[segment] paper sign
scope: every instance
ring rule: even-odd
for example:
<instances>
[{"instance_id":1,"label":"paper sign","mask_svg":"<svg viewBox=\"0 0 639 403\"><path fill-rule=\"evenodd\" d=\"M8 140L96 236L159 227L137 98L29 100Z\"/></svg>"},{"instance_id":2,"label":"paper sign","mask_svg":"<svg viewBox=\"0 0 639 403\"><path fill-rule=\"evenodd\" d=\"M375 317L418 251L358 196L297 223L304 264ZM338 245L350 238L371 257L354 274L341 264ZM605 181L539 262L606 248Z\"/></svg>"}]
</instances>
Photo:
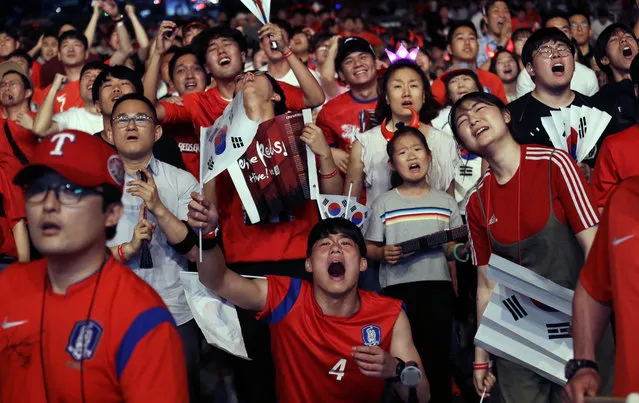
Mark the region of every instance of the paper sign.
<instances>
[{"instance_id":1,"label":"paper sign","mask_svg":"<svg viewBox=\"0 0 639 403\"><path fill-rule=\"evenodd\" d=\"M179 272L185 291L187 302L196 322L202 331L208 343L235 356L249 360L243 339L240 325L235 306L224 299L217 296L200 283L197 272Z\"/></svg>"}]
</instances>

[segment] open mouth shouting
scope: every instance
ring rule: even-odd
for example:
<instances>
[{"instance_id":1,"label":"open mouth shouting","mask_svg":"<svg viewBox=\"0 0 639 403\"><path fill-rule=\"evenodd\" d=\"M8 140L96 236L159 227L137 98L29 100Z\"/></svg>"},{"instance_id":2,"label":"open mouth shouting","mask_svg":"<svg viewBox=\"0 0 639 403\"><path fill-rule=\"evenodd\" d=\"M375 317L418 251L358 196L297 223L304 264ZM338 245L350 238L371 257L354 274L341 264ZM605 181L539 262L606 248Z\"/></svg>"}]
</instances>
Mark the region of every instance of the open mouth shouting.
<instances>
[{"instance_id":1,"label":"open mouth shouting","mask_svg":"<svg viewBox=\"0 0 639 403\"><path fill-rule=\"evenodd\" d=\"M230 64L231 63L231 59L228 57L223 57L219 60L218 64L223 67L224 67Z\"/></svg>"},{"instance_id":2,"label":"open mouth shouting","mask_svg":"<svg viewBox=\"0 0 639 403\"><path fill-rule=\"evenodd\" d=\"M409 167L409 171L412 173L419 173L421 167L420 166L418 163L411 163Z\"/></svg>"},{"instance_id":3,"label":"open mouth shouting","mask_svg":"<svg viewBox=\"0 0 639 403\"><path fill-rule=\"evenodd\" d=\"M631 58L633 55L633 51L631 47L629 46L624 46L622 50L622 53L625 58Z\"/></svg>"},{"instance_id":4,"label":"open mouth shouting","mask_svg":"<svg viewBox=\"0 0 639 403\"><path fill-rule=\"evenodd\" d=\"M565 70L565 66L561 63L555 63L552 67L551 69L554 74L557 75L563 75L563 74Z\"/></svg>"},{"instance_id":5,"label":"open mouth shouting","mask_svg":"<svg viewBox=\"0 0 639 403\"><path fill-rule=\"evenodd\" d=\"M191 90L196 89L197 85L197 81L195 80L187 80L185 83L185 89L187 90Z\"/></svg>"},{"instance_id":6,"label":"open mouth shouting","mask_svg":"<svg viewBox=\"0 0 639 403\"><path fill-rule=\"evenodd\" d=\"M336 280L340 280L344 279L345 273L345 268L343 263L341 262L333 262L329 265L328 272L328 273L331 279Z\"/></svg>"}]
</instances>

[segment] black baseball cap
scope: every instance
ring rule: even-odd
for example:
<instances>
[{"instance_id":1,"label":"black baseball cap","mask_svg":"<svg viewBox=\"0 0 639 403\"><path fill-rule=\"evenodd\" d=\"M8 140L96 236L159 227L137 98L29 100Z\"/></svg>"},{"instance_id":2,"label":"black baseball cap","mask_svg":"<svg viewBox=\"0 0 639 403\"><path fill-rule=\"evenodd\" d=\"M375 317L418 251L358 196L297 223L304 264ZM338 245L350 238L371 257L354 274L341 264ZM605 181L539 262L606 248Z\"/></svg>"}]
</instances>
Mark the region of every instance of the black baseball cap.
<instances>
[{"instance_id":1,"label":"black baseball cap","mask_svg":"<svg viewBox=\"0 0 639 403\"><path fill-rule=\"evenodd\" d=\"M368 41L362 38L358 37L347 37L340 40L337 54L335 58L335 64L336 70L341 70L341 66L344 61L351 53L358 52L362 52L371 54L375 59L376 55L372 47Z\"/></svg>"}]
</instances>

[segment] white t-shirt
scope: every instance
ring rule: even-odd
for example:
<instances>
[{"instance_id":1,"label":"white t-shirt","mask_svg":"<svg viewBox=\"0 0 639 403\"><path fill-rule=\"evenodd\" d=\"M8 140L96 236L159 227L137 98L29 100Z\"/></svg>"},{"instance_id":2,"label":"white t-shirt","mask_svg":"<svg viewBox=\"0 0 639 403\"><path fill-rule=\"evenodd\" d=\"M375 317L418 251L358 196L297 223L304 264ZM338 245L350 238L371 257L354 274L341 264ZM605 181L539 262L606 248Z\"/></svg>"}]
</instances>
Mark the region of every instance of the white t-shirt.
<instances>
[{"instance_id":1,"label":"white t-shirt","mask_svg":"<svg viewBox=\"0 0 639 403\"><path fill-rule=\"evenodd\" d=\"M438 116L431 121L431 125L435 128L444 132L448 134L453 135L452 130L449 123L449 118L452 107L450 105L445 107L439 112Z\"/></svg>"},{"instance_id":2,"label":"white t-shirt","mask_svg":"<svg viewBox=\"0 0 639 403\"><path fill-rule=\"evenodd\" d=\"M289 70L284 76L280 78L274 77L277 81L280 81L299 88L300 86L298 81L291 68ZM308 69L311 73L319 83L321 83L319 73L313 70ZM268 64L259 69L261 71L268 71Z\"/></svg>"},{"instance_id":3,"label":"white t-shirt","mask_svg":"<svg viewBox=\"0 0 639 403\"><path fill-rule=\"evenodd\" d=\"M82 131L91 134L103 131L103 119L102 115L95 115L90 113L84 108L73 108L66 111L53 115L52 120L56 122L61 130L65 130L69 129Z\"/></svg>"},{"instance_id":4,"label":"white t-shirt","mask_svg":"<svg viewBox=\"0 0 639 403\"><path fill-rule=\"evenodd\" d=\"M599 91L598 81L595 72L581 63L575 62L575 70L570 84L571 89L587 96L592 96ZM534 90L535 85L532 79L526 69L522 69L517 79L517 96L518 98Z\"/></svg>"},{"instance_id":5,"label":"white t-shirt","mask_svg":"<svg viewBox=\"0 0 639 403\"><path fill-rule=\"evenodd\" d=\"M364 165L364 185L366 187L367 203L369 207L381 195L391 189L391 171L388 165L388 157L386 149L387 143L381 132L381 126L377 126L367 131L356 135L356 139L362 144L362 161ZM428 176L428 182L434 188L441 191L446 191L454 179L456 167L459 165L460 159L456 143L451 135L429 126L426 138L432 154L432 161Z\"/></svg>"}]
</instances>

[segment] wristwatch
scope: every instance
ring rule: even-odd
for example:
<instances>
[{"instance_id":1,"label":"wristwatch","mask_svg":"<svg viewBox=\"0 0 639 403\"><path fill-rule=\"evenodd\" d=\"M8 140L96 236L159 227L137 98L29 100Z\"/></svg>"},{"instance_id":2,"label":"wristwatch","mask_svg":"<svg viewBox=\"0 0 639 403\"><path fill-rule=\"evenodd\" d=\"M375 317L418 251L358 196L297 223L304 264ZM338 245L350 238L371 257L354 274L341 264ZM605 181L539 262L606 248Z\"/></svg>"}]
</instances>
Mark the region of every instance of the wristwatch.
<instances>
[{"instance_id":1,"label":"wristwatch","mask_svg":"<svg viewBox=\"0 0 639 403\"><path fill-rule=\"evenodd\" d=\"M565 369L565 376L568 381L581 369L586 368L591 368L598 372L598 366L596 362L589 360L576 359L572 359L567 362Z\"/></svg>"}]
</instances>

